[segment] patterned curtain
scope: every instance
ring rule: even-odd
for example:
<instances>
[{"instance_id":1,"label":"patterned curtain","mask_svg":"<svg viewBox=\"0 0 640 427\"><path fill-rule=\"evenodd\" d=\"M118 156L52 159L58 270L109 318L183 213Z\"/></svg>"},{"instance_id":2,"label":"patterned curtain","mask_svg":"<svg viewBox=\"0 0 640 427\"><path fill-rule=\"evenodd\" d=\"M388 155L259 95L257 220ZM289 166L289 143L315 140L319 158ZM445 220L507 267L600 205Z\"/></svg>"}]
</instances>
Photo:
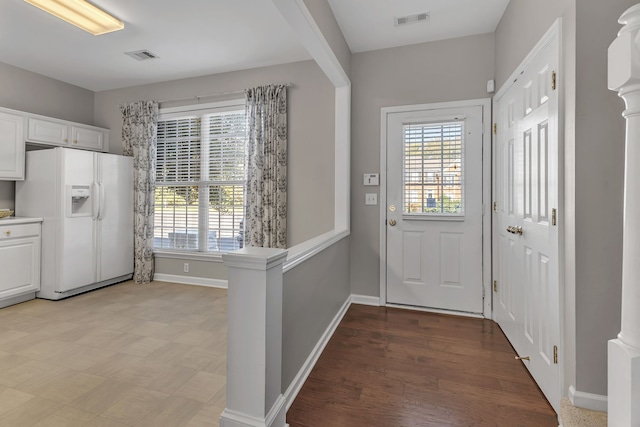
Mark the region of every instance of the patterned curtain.
<instances>
[{"instance_id":1,"label":"patterned curtain","mask_svg":"<svg viewBox=\"0 0 640 427\"><path fill-rule=\"evenodd\" d=\"M145 284L153 281L154 271L153 245L154 201L156 158L158 103L154 101L141 101L120 106L123 122L122 129L123 155L133 157L134 161L134 280L136 284Z\"/></svg>"},{"instance_id":2,"label":"patterned curtain","mask_svg":"<svg viewBox=\"0 0 640 427\"><path fill-rule=\"evenodd\" d=\"M245 245L250 246L280 248L286 248L287 230L287 93L285 85L269 85L246 90L246 114L248 122L248 153L245 222Z\"/></svg>"}]
</instances>

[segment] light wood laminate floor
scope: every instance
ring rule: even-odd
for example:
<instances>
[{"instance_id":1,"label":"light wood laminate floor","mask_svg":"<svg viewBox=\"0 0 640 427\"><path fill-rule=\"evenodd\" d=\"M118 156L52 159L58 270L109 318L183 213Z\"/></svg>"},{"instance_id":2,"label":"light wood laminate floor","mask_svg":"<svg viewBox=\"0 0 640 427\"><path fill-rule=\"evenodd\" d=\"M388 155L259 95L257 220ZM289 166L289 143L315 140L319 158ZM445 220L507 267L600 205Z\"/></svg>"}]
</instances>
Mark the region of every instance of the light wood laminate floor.
<instances>
[{"instance_id":1,"label":"light wood laminate floor","mask_svg":"<svg viewBox=\"0 0 640 427\"><path fill-rule=\"evenodd\" d=\"M193 427L218 426L218 418L225 405L227 290L157 282L147 285L134 285L131 281L59 301L34 300L0 310L0 426L21 427L35 426L42 427L111 427L134 426L164 427L187 426Z\"/></svg>"}]
</instances>

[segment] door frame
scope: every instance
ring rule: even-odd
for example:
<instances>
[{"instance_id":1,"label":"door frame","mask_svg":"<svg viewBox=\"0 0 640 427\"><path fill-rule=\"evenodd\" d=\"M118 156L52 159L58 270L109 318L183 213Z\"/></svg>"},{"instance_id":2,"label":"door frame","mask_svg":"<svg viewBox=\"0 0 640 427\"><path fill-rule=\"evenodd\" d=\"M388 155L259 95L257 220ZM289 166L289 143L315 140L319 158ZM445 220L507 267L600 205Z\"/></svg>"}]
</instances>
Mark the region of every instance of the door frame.
<instances>
[{"instance_id":1,"label":"door frame","mask_svg":"<svg viewBox=\"0 0 640 427\"><path fill-rule=\"evenodd\" d=\"M482 272L483 304L483 318L492 318L492 293L491 289L492 265L492 252L491 248L492 236L492 217L491 213L492 193L492 141L491 137L492 109L491 98L482 98L469 100L385 107L381 108L380 157L380 222L379 226L380 244L379 248L380 258L380 306L404 307L399 305L389 304L387 300L387 253L386 223L387 217L387 119L390 114L427 110L472 107L482 106L482 123L483 127L482 136L482 174L483 178L482 189L483 211L482 218ZM458 314L469 317L479 317L469 313L423 308L424 311L452 314ZM420 308L410 307L415 310Z\"/></svg>"}]
</instances>

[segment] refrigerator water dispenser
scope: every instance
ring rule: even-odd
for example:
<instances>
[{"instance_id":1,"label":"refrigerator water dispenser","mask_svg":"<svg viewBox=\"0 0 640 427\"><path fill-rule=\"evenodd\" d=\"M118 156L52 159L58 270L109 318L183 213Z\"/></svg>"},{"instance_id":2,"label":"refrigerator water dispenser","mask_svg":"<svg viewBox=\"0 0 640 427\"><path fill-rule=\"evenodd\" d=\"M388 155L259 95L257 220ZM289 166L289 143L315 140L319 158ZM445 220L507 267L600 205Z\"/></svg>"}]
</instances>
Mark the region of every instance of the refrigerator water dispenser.
<instances>
[{"instance_id":1,"label":"refrigerator water dispenser","mask_svg":"<svg viewBox=\"0 0 640 427\"><path fill-rule=\"evenodd\" d=\"M71 217L84 216L89 216L93 215L91 201L91 191L90 186L80 186L72 185L67 187L67 197L68 203L67 216Z\"/></svg>"}]
</instances>

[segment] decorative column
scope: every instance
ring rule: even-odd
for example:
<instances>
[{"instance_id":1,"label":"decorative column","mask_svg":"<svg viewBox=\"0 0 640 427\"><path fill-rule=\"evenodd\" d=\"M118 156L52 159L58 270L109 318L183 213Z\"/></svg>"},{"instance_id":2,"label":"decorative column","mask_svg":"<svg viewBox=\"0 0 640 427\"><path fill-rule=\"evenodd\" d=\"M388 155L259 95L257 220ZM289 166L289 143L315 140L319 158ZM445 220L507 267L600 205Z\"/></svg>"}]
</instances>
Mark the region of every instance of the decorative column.
<instances>
[{"instance_id":1,"label":"decorative column","mask_svg":"<svg viewBox=\"0 0 640 427\"><path fill-rule=\"evenodd\" d=\"M640 4L630 8L620 17L619 22L625 25L609 48L608 81L609 88L618 92L625 102L626 106L623 116L626 120L626 151L625 166L623 256L621 331L617 339L609 341L608 348L608 426L640 426Z\"/></svg>"},{"instance_id":2,"label":"decorative column","mask_svg":"<svg viewBox=\"0 0 640 427\"><path fill-rule=\"evenodd\" d=\"M226 407L220 418L220 427L285 427L286 405L281 390L282 346L282 324L283 264L287 254L287 250L247 247L237 251L223 255L223 259L228 268L228 324L227 347L227 398Z\"/></svg>"}]
</instances>

